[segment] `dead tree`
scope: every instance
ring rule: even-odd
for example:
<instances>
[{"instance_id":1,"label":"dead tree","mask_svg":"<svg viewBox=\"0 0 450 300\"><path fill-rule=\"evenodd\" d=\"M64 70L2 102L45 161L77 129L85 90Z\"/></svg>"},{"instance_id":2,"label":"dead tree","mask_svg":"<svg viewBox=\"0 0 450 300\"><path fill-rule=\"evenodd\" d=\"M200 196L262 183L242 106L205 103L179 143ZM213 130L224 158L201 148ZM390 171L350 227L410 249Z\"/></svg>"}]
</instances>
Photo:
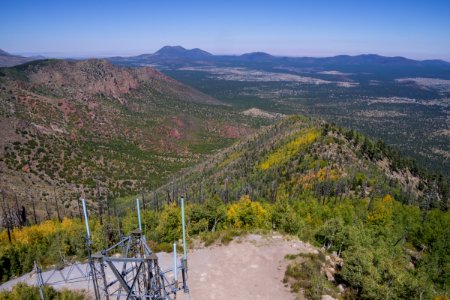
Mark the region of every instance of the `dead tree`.
<instances>
[{"instance_id":1,"label":"dead tree","mask_svg":"<svg viewBox=\"0 0 450 300\"><path fill-rule=\"evenodd\" d=\"M156 203L156 211L159 212L159 202L157 194L155 191L156 190L153 190L154 200Z\"/></svg>"},{"instance_id":2,"label":"dead tree","mask_svg":"<svg viewBox=\"0 0 450 300\"><path fill-rule=\"evenodd\" d=\"M167 204L169 205L171 201L170 196L170 190L168 189L166 189L167 195Z\"/></svg>"},{"instance_id":3,"label":"dead tree","mask_svg":"<svg viewBox=\"0 0 450 300\"><path fill-rule=\"evenodd\" d=\"M11 224L10 219L8 215L6 202L4 190L1 191L2 195L2 199L3 199L2 203L3 219L3 224L5 228L6 226L7 231L8 239L10 243L12 243L11 234Z\"/></svg>"},{"instance_id":4,"label":"dead tree","mask_svg":"<svg viewBox=\"0 0 450 300\"><path fill-rule=\"evenodd\" d=\"M57 198L56 193L56 188L54 188L54 199L56 207L56 210L59 223L60 222L62 222L62 220L60 212Z\"/></svg>"},{"instance_id":5,"label":"dead tree","mask_svg":"<svg viewBox=\"0 0 450 300\"><path fill-rule=\"evenodd\" d=\"M35 202L34 197L30 194L29 194L31 199L33 212L34 220L34 224L37 224L38 223L37 218L35 206Z\"/></svg>"},{"instance_id":6,"label":"dead tree","mask_svg":"<svg viewBox=\"0 0 450 300\"><path fill-rule=\"evenodd\" d=\"M425 201L426 201L424 206L425 212L423 213L422 220L422 226L427 220L428 215L429 211L433 208L433 200L438 200L439 198L437 191L437 188L435 180L434 182L430 183L428 188L425 193Z\"/></svg>"},{"instance_id":7,"label":"dead tree","mask_svg":"<svg viewBox=\"0 0 450 300\"><path fill-rule=\"evenodd\" d=\"M121 229L121 218L119 218L117 211L117 201L114 201L113 212L117 221L118 228L118 232L119 236L122 236Z\"/></svg>"},{"instance_id":8,"label":"dead tree","mask_svg":"<svg viewBox=\"0 0 450 300\"><path fill-rule=\"evenodd\" d=\"M80 196L77 200L77 204L79 215L80 220L81 222L83 221L82 216L82 214L80 202L81 201L80 198Z\"/></svg>"},{"instance_id":9,"label":"dead tree","mask_svg":"<svg viewBox=\"0 0 450 300\"><path fill-rule=\"evenodd\" d=\"M275 203L277 198L277 191L278 187L277 184L277 180L273 180L270 185L270 195L271 193L270 197L272 201L272 203Z\"/></svg>"},{"instance_id":10,"label":"dead tree","mask_svg":"<svg viewBox=\"0 0 450 300\"><path fill-rule=\"evenodd\" d=\"M17 194L15 194L15 209L14 213L17 227L21 228L22 227L21 216L21 211L19 207L18 201Z\"/></svg>"},{"instance_id":11,"label":"dead tree","mask_svg":"<svg viewBox=\"0 0 450 300\"><path fill-rule=\"evenodd\" d=\"M50 220L51 219L51 215L48 205L48 201L46 198L45 207L45 208L47 216L47 220Z\"/></svg>"},{"instance_id":12,"label":"dead tree","mask_svg":"<svg viewBox=\"0 0 450 300\"><path fill-rule=\"evenodd\" d=\"M225 200L225 203L228 203L229 202L229 198L228 183L228 177L226 177L225 180L225 196L224 194L225 198L224 196Z\"/></svg>"},{"instance_id":13,"label":"dead tree","mask_svg":"<svg viewBox=\"0 0 450 300\"><path fill-rule=\"evenodd\" d=\"M10 230L12 230L14 226L14 220L12 211L7 200L4 198L6 210L8 215L8 225Z\"/></svg>"},{"instance_id":14,"label":"dead tree","mask_svg":"<svg viewBox=\"0 0 450 300\"><path fill-rule=\"evenodd\" d=\"M99 186L99 181L97 176L96 181L96 194L98 205L98 210L100 225L104 225L103 224L102 216L103 212L101 197L101 194Z\"/></svg>"},{"instance_id":15,"label":"dead tree","mask_svg":"<svg viewBox=\"0 0 450 300\"><path fill-rule=\"evenodd\" d=\"M108 222L110 222L111 213L110 208L110 199L109 190L107 190L106 195L106 202L107 210Z\"/></svg>"},{"instance_id":16,"label":"dead tree","mask_svg":"<svg viewBox=\"0 0 450 300\"><path fill-rule=\"evenodd\" d=\"M28 223L26 210L24 206L22 205L21 209L20 210L20 223L23 225L21 226L26 226Z\"/></svg>"},{"instance_id":17,"label":"dead tree","mask_svg":"<svg viewBox=\"0 0 450 300\"><path fill-rule=\"evenodd\" d=\"M176 180L172 179L172 201L175 201L175 181Z\"/></svg>"},{"instance_id":18,"label":"dead tree","mask_svg":"<svg viewBox=\"0 0 450 300\"><path fill-rule=\"evenodd\" d=\"M203 183L203 177L200 183L199 192L199 203L203 203L203 193L202 189Z\"/></svg>"},{"instance_id":19,"label":"dead tree","mask_svg":"<svg viewBox=\"0 0 450 300\"><path fill-rule=\"evenodd\" d=\"M113 235L111 223L111 215L109 198L109 191L107 190L106 192L105 199L107 211L107 222L106 227L108 239L108 243L109 242L113 239Z\"/></svg>"},{"instance_id":20,"label":"dead tree","mask_svg":"<svg viewBox=\"0 0 450 300\"><path fill-rule=\"evenodd\" d=\"M144 190L143 189L141 190L142 200L143 210L147 209L146 208L145 203L144 193Z\"/></svg>"}]
</instances>

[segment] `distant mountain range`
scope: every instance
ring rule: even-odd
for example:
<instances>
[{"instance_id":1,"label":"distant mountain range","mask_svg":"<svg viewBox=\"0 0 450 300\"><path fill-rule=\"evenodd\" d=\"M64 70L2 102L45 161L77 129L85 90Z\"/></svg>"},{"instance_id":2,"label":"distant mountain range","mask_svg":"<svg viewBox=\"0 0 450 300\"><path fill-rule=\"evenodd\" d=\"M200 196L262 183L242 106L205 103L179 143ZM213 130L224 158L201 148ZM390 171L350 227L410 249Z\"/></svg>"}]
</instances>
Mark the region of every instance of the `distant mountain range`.
<instances>
[{"instance_id":1,"label":"distant mountain range","mask_svg":"<svg viewBox=\"0 0 450 300\"><path fill-rule=\"evenodd\" d=\"M154 53L128 57L112 57L107 59L116 64L133 65L146 65L151 64L173 68L189 66L216 65L230 65L254 63L270 66L281 64L290 66L303 67L360 67L365 68L374 66L396 68L425 68L429 67L450 69L450 63L442 60L426 60L420 61L397 56L398 57L389 57L373 54L366 54L353 56L347 55L341 55L330 57L298 57L274 56L264 52L255 52L238 55L214 55L198 48L192 49L186 49L180 46L165 46Z\"/></svg>"},{"instance_id":2,"label":"distant mountain range","mask_svg":"<svg viewBox=\"0 0 450 300\"><path fill-rule=\"evenodd\" d=\"M0 49L0 67L8 67L17 65L21 64L38 59L42 59L44 57L27 57L15 55L9 53Z\"/></svg>"},{"instance_id":3,"label":"distant mountain range","mask_svg":"<svg viewBox=\"0 0 450 300\"><path fill-rule=\"evenodd\" d=\"M365 54L353 56L347 55L341 55L329 57L300 57L274 56L264 52L253 52L240 55L214 55L198 48L191 49L187 49L181 46L165 46L154 53L126 57L122 56L110 57L104 58L115 64L131 66L156 65L165 68L174 68L190 66L217 65L225 66L223 65L247 64L256 63L271 66L279 64L298 67L320 67L324 68L343 67L357 67L364 68L377 66L387 68L442 68L450 70L450 63L442 60L414 60L399 56L393 57L388 57L375 54ZM18 65L27 62L39 59L45 59L41 56L25 57L10 54L0 49L0 67Z\"/></svg>"}]
</instances>

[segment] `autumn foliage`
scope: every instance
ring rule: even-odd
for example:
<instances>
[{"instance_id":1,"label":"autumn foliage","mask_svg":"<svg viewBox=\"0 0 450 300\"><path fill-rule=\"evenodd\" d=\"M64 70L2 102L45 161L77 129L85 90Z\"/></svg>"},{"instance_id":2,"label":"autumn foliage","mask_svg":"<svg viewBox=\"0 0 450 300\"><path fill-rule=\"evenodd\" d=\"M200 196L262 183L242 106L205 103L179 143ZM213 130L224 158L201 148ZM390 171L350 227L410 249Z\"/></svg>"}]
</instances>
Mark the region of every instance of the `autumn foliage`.
<instances>
[{"instance_id":1,"label":"autumn foliage","mask_svg":"<svg viewBox=\"0 0 450 300\"><path fill-rule=\"evenodd\" d=\"M299 132L292 141L289 142L272 153L270 153L266 160L261 163L260 166L261 170L267 170L272 167L276 166L282 163L287 161L299 152L303 148L315 141L319 137L319 132L314 128L309 128Z\"/></svg>"},{"instance_id":2,"label":"autumn foliage","mask_svg":"<svg viewBox=\"0 0 450 300\"><path fill-rule=\"evenodd\" d=\"M265 226L269 219L269 214L267 210L263 208L259 202L253 202L248 195L243 195L240 200L230 206L227 213L227 220L232 227L239 228L252 228L256 227L260 228Z\"/></svg>"}]
</instances>

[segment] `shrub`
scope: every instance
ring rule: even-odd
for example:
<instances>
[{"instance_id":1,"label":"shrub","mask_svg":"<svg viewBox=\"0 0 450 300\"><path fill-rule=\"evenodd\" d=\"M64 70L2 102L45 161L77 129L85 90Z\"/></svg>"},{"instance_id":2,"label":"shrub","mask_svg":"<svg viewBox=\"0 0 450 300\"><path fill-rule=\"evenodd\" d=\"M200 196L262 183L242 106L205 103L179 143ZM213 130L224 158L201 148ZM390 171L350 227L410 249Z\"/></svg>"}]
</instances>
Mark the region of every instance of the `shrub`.
<instances>
[{"instance_id":1,"label":"shrub","mask_svg":"<svg viewBox=\"0 0 450 300\"><path fill-rule=\"evenodd\" d=\"M251 227L263 228L268 227L269 221L269 214L267 210L263 208L259 202L255 202L251 201L248 195L243 195L239 201L231 205L227 213L227 219L231 226L237 228L253 228Z\"/></svg>"},{"instance_id":2,"label":"shrub","mask_svg":"<svg viewBox=\"0 0 450 300\"><path fill-rule=\"evenodd\" d=\"M179 240L182 236L181 215L180 208L174 204L165 206L163 211L160 215L159 225L156 228L156 232L158 241L163 242L170 243Z\"/></svg>"},{"instance_id":3,"label":"shrub","mask_svg":"<svg viewBox=\"0 0 450 300\"><path fill-rule=\"evenodd\" d=\"M19 299L28 300L40 300L39 289L37 286L30 286L24 283L19 283L13 287L11 291L4 291L0 292L0 300L15 300ZM65 289L61 291L57 291L53 288L49 286L44 286L43 291L44 298L50 300L83 300L87 298L83 292L79 291L72 291Z\"/></svg>"},{"instance_id":4,"label":"shrub","mask_svg":"<svg viewBox=\"0 0 450 300\"><path fill-rule=\"evenodd\" d=\"M217 195L211 198L206 200L204 204L191 206L187 212L189 221L189 234L197 234L201 232L208 231L216 231L224 222L226 218L226 210L225 206Z\"/></svg>"}]
</instances>

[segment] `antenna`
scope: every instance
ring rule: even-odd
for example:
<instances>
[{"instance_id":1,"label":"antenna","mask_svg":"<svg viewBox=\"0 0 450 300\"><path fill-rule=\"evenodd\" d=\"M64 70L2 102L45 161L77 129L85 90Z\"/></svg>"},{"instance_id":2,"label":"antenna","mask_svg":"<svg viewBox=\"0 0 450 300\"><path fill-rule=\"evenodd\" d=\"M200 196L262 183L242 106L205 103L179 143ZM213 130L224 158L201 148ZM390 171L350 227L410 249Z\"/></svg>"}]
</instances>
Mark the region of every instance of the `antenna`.
<instances>
[{"instance_id":1,"label":"antenna","mask_svg":"<svg viewBox=\"0 0 450 300\"><path fill-rule=\"evenodd\" d=\"M43 289L44 281L43 281L41 269L38 267L37 262L38 261L34 261L34 269L37 275L36 277L37 281L37 284L39 288L39 292L40 298L41 300L45 300L43 293Z\"/></svg>"},{"instance_id":2,"label":"antenna","mask_svg":"<svg viewBox=\"0 0 450 300\"><path fill-rule=\"evenodd\" d=\"M182 224L183 245L183 257L181 260L182 273L182 277L183 289L185 293L189 292L186 282L187 269L187 257L186 236L185 216L184 205L184 198L182 194L180 201L181 203Z\"/></svg>"},{"instance_id":3,"label":"antenna","mask_svg":"<svg viewBox=\"0 0 450 300\"><path fill-rule=\"evenodd\" d=\"M90 230L88 222L88 218L86 206L85 200L83 197L82 202L83 209L84 215L85 223L87 235L87 238L90 239Z\"/></svg>"},{"instance_id":4,"label":"antenna","mask_svg":"<svg viewBox=\"0 0 450 300\"><path fill-rule=\"evenodd\" d=\"M88 259L94 288L95 294L95 298L98 300L100 299L100 295L98 287L97 279L97 275L95 270L95 266L91 255L91 246L90 235L91 237L90 230L88 221L88 217L85 199L83 197L82 202L83 210L84 214L86 229L87 234L86 239L86 244L88 255Z\"/></svg>"},{"instance_id":5,"label":"antenna","mask_svg":"<svg viewBox=\"0 0 450 300\"><path fill-rule=\"evenodd\" d=\"M139 230L142 232L141 218L140 213L140 208L139 199L136 199L136 203L138 216L138 222Z\"/></svg>"},{"instance_id":6,"label":"antenna","mask_svg":"<svg viewBox=\"0 0 450 300\"><path fill-rule=\"evenodd\" d=\"M185 197L181 196L181 207L182 223L182 227L183 245L183 259L185 260L187 259L186 248L186 239L185 224L185 220L184 203L184 198Z\"/></svg>"},{"instance_id":7,"label":"antenna","mask_svg":"<svg viewBox=\"0 0 450 300\"><path fill-rule=\"evenodd\" d=\"M178 278L177 261L176 244L174 241L173 246L173 257L174 269L173 267L174 273L174 280L176 286L177 284Z\"/></svg>"}]
</instances>

